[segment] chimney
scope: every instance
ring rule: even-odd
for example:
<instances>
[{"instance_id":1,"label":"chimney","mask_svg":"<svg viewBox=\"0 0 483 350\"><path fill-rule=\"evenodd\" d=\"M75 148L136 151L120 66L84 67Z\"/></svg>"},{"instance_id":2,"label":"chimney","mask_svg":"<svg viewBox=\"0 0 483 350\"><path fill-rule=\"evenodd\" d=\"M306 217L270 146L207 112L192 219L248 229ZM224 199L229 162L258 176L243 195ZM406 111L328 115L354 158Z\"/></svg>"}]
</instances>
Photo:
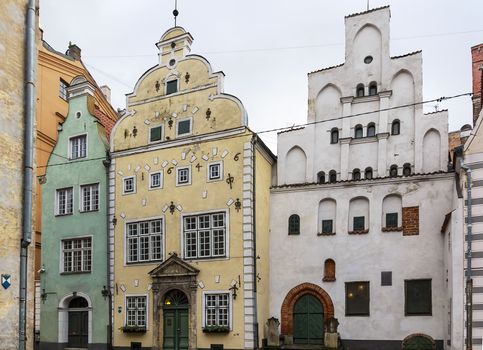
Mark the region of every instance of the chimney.
<instances>
[{"instance_id":1,"label":"chimney","mask_svg":"<svg viewBox=\"0 0 483 350\"><path fill-rule=\"evenodd\" d=\"M483 44L479 44L471 48L472 62L472 79L473 81L472 88L473 95L472 99L473 105L473 126L475 123L479 116L480 112L482 108L482 90L483 58Z\"/></svg>"},{"instance_id":2,"label":"chimney","mask_svg":"<svg viewBox=\"0 0 483 350\"><path fill-rule=\"evenodd\" d=\"M111 90L108 85L104 85L100 87L101 91L109 104L111 104Z\"/></svg>"},{"instance_id":3,"label":"chimney","mask_svg":"<svg viewBox=\"0 0 483 350\"><path fill-rule=\"evenodd\" d=\"M81 60L81 49L75 44L71 44L73 43L69 42L69 46L66 54L76 60Z\"/></svg>"}]
</instances>

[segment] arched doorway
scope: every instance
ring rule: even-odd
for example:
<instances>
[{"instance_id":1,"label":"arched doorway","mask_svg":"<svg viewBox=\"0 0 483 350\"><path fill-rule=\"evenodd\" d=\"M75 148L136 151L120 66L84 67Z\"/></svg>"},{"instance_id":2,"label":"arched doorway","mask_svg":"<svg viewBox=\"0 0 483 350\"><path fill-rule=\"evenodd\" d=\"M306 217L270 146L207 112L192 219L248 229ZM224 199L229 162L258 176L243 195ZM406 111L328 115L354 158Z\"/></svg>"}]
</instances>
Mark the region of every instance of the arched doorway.
<instances>
[{"instance_id":1,"label":"arched doorway","mask_svg":"<svg viewBox=\"0 0 483 350\"><path fill-rule=\"evenodd\" d=\"M163 303L163 350L187 350L189 343L189 302L187 296L180 290L175 289L166 293Z\"/></svg>"},{"instance_id":2,"label":"arched doorway","mask_svg":"<svg viewBox=\"0 0 483 350\"><path fill-rule=\"evenodd\" d=\"M402 343L402 349L405 350L432 350L436 349L434 340L429 336L425 334L412 334L405 338Z\"/></svg>"},{"instance_id":3,"label":"arched doorway","mask_svg":"<svg viewBox=\"0 0 483 350\"><path fill-rule=\"evenodd\" d=\"M324 316L323 307L320 301L315 296L308 294L304 294L295 303L293 311L293 339L295 344L323 344L324 332Z\"/></svg>"},{"instance_id":4,"label":"arched doorway","mask_svg":"<svg viewBox=\"0 0 483 350\"><path fill-rule=\"evenodd\" d=\"M75 348L88 348L88 338L89 334L88 329L88 303L86 299L82 297L74 297L69 301L68 308L68 346Z\"/></svg>"}]
</instances>

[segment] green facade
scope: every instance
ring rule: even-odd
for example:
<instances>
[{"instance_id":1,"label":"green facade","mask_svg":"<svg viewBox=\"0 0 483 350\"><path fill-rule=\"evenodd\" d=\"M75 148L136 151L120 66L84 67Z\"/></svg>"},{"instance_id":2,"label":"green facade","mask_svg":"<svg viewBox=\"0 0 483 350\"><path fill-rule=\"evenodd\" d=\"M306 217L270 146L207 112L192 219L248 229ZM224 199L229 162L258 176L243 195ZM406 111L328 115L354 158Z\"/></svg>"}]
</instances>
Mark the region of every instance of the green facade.
<instances>
[{"instance_id":1,"label":"green facade","mask_svg":"<svg viewBox=\"0 0 483 350\"><path fill-rule=\"evenodd\" d=\"M66 120L59 129L58 141L50 157L42 189L42 263L44 272L41 272L41 322L40 331L41 349L62 349L69 347L96 349L107 349L109 317L109 298L102 295L103 286L108 286L107 273L107 187L106 168L103 163L106 159L108 144L103 127L93 113L93 87L82 78L74 78L73 84L70 89L69 110ZM86 200L81 204L81 185L98 184L98 201L94 200L96 186L84 188ZM69 213L68 192L59 193L58 189L72 188L73 199L72 213ZM86 135L86 151L83 157L80 144L71 138ZM73 160L73 151L78 158ZM59 197L67 199L62 201Z\"/></svg>"}]
</instances>

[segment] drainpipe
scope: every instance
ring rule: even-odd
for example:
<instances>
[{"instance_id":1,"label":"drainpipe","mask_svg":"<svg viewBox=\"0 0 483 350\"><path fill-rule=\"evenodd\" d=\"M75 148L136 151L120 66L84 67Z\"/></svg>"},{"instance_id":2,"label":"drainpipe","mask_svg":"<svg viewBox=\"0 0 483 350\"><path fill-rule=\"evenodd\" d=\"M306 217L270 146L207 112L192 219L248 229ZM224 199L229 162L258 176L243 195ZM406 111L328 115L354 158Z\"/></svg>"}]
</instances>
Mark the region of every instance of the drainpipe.
<instances>
[{"instance_id":1,"label":"drainpipe","mask_svg":"<svg viewBox=\"0 0 483 350\"><path fill-rule=\"evenodd\" d=\"M109 222L110 214L110 203L109 199L110 193L109 191L110 187L110 182L109 175L110 173L111 159L109 151L106 151L106 159L102 162L106 170L106 207L106 248L107 249L106 256L106 287L108 291L107 298L108 296L108 324L107 335L108 349L112 350L112 298L110 276L110 260L111 256L110 251L110 220Z\"/></svg>"},{"instance_id":2,"label":"drainpipe","mask_svg":"<svg viewBox=\"0 0 483 350\"><path fill-rule=\"evenodd\" d=\"M23 187L22 222L22 235L20 251L19 290L19 350L25 350L26 346L26 320L27 308L28 248L32 239L32 217L33 175L33 155L35 104L35 75L36 43L35 23L36 21L35 0L29 0L26 15L25 44L25 72L24 95L24 121L25 125L24 138L24 154Z\"/></svg>"},{"instance_id":3,"label":"drainpipe","mask_svg":"<svg viewBox=\"0 0 483 350\"><path fill-rule=\"evenodd\" d=\"M253 216L253 243L254 253L253 257L254 263L253 284L254 294L254 344L255 349L259 349L259 326L258 322L257 291L257 260L256 237L256 168L255 145L257 141L257 136L253 133L251 142L252 154L252 158L253 180L252 182L253 186L252 190L253 202L252 206Z\"/></svg>"},{"instance_id":4,"label":"drainpipe","mask_svg":"<svg viewBox=\"0 0 483 350\"><path fill-rule=\"evenodd\" d=\"M472 276L472 186L471 169L466 165L461 165L462 169L466 172L467 178L467 247L466 256L467 262L466 285L466 350L472 350L472 298L473 294L472 289L473 285Z\"/></svg>"}]
</instances>

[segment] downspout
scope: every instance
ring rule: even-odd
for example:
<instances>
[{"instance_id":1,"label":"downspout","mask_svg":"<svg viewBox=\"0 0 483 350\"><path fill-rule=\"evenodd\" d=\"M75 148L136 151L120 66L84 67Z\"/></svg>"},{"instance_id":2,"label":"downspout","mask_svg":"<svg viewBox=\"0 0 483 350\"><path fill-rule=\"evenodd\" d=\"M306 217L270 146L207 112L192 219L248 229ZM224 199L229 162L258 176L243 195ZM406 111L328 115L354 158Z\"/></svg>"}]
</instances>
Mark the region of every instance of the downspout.
<instances>
[{"instance_id":1,"label":"downspout","mask_svg":"<svg viewBox=\"0 0 483 350\"><path fill-rule=\"evenodd\" d=\"M258 322L257 291L257 261L256 230L256 178L256 168L255 145L257 141L257 137L256 134L252 134L251 146L252 150L252 165L253 173L252 190L253 202L252 206L253 214L252 213L253 221L253 245L254 251L253 260L254 268L253 279L254 301L254 344L255 349L259 349L259 326Z\"/></svg>"},{"instance_id":2,"label":"downspout","mask_svg":"<svg viewBox=\"0 0 483 350\"><path fill-rule=\"evenodd\" d=\"M473 294L472 289L473 285L472 276L472 184L471 169L466 165L461 164L461 168L466 172L467 178L467 246L466 257L467 261L466 278L466 348L468 350L472 350L472 298Z\"/></svg>"},{"instance_id":3,"label":"downspout","mask_svg":"<svg viewBox=\"0 0 483 350\"><path fill-rule=\"evenodd\" d=\"M106 250L107 248L106 257L106 287L108 291L107 295L108 301L108 318L107 341L108 349L111 350L112 348L112 298L110 278L110 260L111 256L110 249L110 223L109 219L110 215L110 203L109 199L110 193L109 191L110 187L110 182L109 175L110 173L111 159L109 151L106 151L106 159L102 162L106 170L106 206L105 204L106 211Z\"/></svg>"},{"instance_id":4,"label":"downspout","mask_svg":"<svg viewBox=\"0 0 483 350\"><path fill-rule=\"evenodd\" d=\"M23 181L22 225L22 235L20 251L19 292L19 350L25 350L26 344L27 287L28 271L28 248L32 239L33 172L33 154L35 106L35 70L36 40L35 25L36 19L35 0L29 0L26 15L25 44L25 66L24 101L24 121L25 125L24 138L24 158Z\"/></svg>"}]
</instances>

